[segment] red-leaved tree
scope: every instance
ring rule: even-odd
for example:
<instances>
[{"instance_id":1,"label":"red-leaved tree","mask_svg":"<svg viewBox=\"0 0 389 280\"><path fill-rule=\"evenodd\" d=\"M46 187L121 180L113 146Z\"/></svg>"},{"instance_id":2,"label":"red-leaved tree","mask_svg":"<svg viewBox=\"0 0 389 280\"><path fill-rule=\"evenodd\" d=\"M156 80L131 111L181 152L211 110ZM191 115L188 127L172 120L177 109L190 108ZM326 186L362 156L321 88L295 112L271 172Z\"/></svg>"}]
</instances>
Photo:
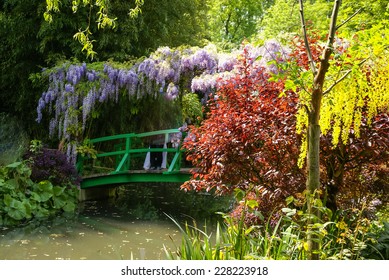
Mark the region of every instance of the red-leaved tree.
<instances>
[{"instance_id":1,"label":"red-leaved tree","mask_svg":"<svg viewBox=\"0 0 389 280\"><path fill-rule=\"evenodd\" d=\"M297 96L292 92L286 97L279 97L283 86L282 82L269 82L269 75L266 70L255 65L249 55L247 49L244 49L242 57L233 76L228 79L219 81L219 88L215 94L208 103L208 115L200 127L191 127L191 131L184 144L184 148L188 151L188 158L197 168L191 180L183 184L183 188L190 190L209 190L214 189L218 193L229 193L238 188L253 194L259 202L259 208L266 217L278 207L282 205L286 197L301 191L305 188L305 176L297 164L299 154L300 142L295 132L295 116L297 109Z\"/></svg>"},{"instance_id":2,"label":"red-leaved tree","mask_svg":"<svg viewBox=\"0 0 389 280\"><path fill-rule=\"evenodd\" d=\"M280 94L284 86L282 82L269 81L269 75L265 69L256 66L245 49L234 74L227 79L220 80L218 90L208 103L208 115L199 127L192 126L184 145L188 153L188 158L196 168L190 181L183 184L183 188L189 190L214 190L219 194L230 193L237 188L248 191L250 199L256 199L259 203L258 208L266 218L284 205L285 198L291 195L297 196L304 191L306 178L305 169L298 168L297 164L301 142L295 130L298 99L294 92L289 91L286 96L281 97ZM351 207L359 207L375 197L379 197L384 204L388 199L389 181L387 181L389 153L389 116L383 113L376 116L370 125L363 121L360 130L360 138L351 132L347 143L340 143L333 148L331 133L321 136L321 184L327 188L322 194L323 203L333 210ZM300 57L298 48L292 53L291 57ZM302 68L305 63L301 60Z\"/></svg>"}]
</instances>

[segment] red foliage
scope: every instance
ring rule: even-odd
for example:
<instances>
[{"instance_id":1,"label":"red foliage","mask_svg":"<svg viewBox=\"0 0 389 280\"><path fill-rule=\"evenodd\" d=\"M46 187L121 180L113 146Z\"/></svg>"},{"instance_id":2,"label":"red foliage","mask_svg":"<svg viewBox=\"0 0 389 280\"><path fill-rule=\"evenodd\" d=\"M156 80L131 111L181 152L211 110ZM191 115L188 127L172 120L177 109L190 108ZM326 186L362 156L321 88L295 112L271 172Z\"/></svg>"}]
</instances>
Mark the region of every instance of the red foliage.
<instances>
[{"instance_id":1,"label":"red foliage","mask_svg":"<svg viewBox=\"0 0 389 280\"><path fill-rule=\"evenodd\" d=\"M303 38L296 36L294 41L292 43L293 50L290 54L290 60L294 60L297 66L306 70L309 70L310 67L309 62L308 54L307 54ZM308 39L313 60L316 64L320 61L320 57L324 49L324 45L320 44L321 39L319 34L314 32L310 32L312 33Z\"/></svg>"},{"instance_id":2,"label":"red foliage","mask_svg":"<svg viewBox=\"0 0 389 280\"><path fill-rule=\"evenodd\" d=\"M220 194L229 193L238 188L248 191L250 199L255 198L259 203L259 209L266 218L275 213L284 203L285 198L290 195L299 196L305 188L306 177L305 170L297 168L297 163L301 141L295 130L298 101L297 95L290 91L286 97L279 97L283 87L282 81L271 83L265 69L255 67L245 51L234 76L219 82L220 87L208 104L208 116L199 127L192 127L183 147L188 151L188 158L196 168L191 180L183 184L182 188L189 190L214 190ZM351 132L350 140L346 145L341 143L333 150L330 134L321 138L321 180L324 191L323 198L329 208L335 209L360 206L356 203L368 202L370 194L381 195L382 202L386 202L389 188L388 173L389 149L389 114L379 114L370 125L363 123L360 129L362 137L358 138ZM301 66L307 67L307 57L295 55L301 58Z\"/></svg>"},{"instance_id":3,"label":"red foliage","mask_svg":"<svg viewBox=\"0 0 389 280\"><path fill-rule=\"evenodd\" d=\"M191 127L191 135L184 144L184 148L188 150L188 158L198 170L193 173L193 179L185 183L182 187L186 189L207 190L215 189L219 193L230 193L234 188L254 189L260 200L260 207L262 211L269 212L273 211L278 202L282 203L286 197L303 189L305 185L305 177L302 171L297 166L300 142L295 132L295 116L297 108L297 96L292 93L287 97L278 97L283 87L282 82L269 82L265 70L254 66L245 52L236 75L227 81L223 81L222 85L209 103L209 112L207 117L200 127Z\"/></svg>"},{"instance_id":4,"label":"red foliage","mask_svg":"<svg viewBox=\"0 0 389 280\"><path fill-rule=\"evenodd\" d=\"M349 207L356 207L361 208L363 204L369 204L369 201L379 197L382 204L389 202L389 182L388 178L389 170L389 113L381 113L375 117L369 126L364 118L360 128L360 137L356 137L354 131L351 131L347 145L340 143L334 149L331 143L332 139L330 134L321 140L321 161L323 173L322 179L323 185L327 186L328 200L327 205L333 209Z\"/></svg>"},{"instance_id":5,"label":"red foliage","mask_svg":"<svg viewBox=\"0 0 389 280\"><path fill-rule=\"evenodd\" d=\"M295 63L299 68L308 71L310 68L309 60L304 41L302 37L296 36L292 43L292 51L289 55L290 57L289 59ZM316 32L310 30L310 35L308 38L308 43L309 43L313 61L317 67L319 67L320 59L323 52L324 48L323 38ZM351 57L348 53L347 55L348 43L344 40L336 37L334 48L334 53L339 55L345 53L347 57ZM335 65L338 66L345 65L341 60L334 60Z\"/></svg>"}]
</instances>

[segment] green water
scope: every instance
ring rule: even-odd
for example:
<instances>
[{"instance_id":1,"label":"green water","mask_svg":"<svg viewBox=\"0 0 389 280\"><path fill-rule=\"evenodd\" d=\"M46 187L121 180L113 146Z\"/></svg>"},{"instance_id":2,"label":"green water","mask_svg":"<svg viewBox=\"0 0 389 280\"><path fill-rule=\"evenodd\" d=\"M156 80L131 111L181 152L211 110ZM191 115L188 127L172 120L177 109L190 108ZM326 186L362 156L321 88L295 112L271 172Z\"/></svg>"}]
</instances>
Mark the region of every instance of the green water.
<instances>
[{"instance_id":1,"label":"green water","mask_svg":"<svg viewBox=\"0 0 389 280\"><path fill-rule=\"evenodd\" d=\"M212 227L218 216L214 212L227 211L230 205L230 199L201 194L189 194L179 190L179 186L172 184L158 185L136 185L119 189L118 197L99 201L88 201L81 203L78 212L74 215L64 215L41 221L35 220L16 228L0 228L0 259L7 260L53 260L57 259L76 260L109 260L132 259L165 259L164 246L174 251L176 245L181 243L181 235L176 225L167 216L171 216L181 223L191 223L193 218L200 224L207 221L208 227Z\"/></svg>"}]
</instances>

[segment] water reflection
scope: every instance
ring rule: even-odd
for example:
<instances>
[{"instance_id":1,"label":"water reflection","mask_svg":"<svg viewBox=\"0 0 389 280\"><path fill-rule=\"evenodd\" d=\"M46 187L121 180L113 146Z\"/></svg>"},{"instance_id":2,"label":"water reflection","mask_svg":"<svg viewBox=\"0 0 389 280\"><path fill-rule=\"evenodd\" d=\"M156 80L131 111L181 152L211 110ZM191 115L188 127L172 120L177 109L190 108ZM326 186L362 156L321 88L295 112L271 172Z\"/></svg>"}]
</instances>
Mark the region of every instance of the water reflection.
<instances>
[{"instance_id":1,"label":"water reflection","mask_svg":"<svg viewBox=\"0 0 389 280\"><path fill-rule=\"evenodd\" d=\"M112 260L125 259L165 259L164 246L172 248L181 242L181 236L175 224L166 217L166 213L183 222L190 217L194 218L198 221L214 221L217 217L214 213L218 211L226 211L229 206L229 198L218 198L208 195L201 195L187 194L179 191L177 185L167 185L163 186L141 185L118 189L118 197L103 201L88 201L81 204L79 212L75 215L65 215L48 220L41 221L35 220L21 227L0 229L0 259L37 259L41 260L64 259Z\"/></svg>"}]
</instances>

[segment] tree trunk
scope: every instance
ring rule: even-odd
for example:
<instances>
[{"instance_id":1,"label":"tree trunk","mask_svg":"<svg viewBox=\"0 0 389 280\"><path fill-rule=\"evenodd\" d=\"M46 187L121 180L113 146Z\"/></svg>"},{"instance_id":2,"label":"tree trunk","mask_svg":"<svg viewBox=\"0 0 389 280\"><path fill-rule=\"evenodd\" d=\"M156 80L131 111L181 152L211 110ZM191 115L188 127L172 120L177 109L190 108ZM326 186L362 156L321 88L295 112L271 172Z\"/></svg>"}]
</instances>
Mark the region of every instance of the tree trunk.
<instances>
[{"instance_id":1,"label":"tree trunk","mask_svg":"<svg viewBox=\"0 0 389 280\"><path fill-rule=\"evenodd\" d=\"M319 197L317 191L320 187L320 160L319 156L320 146L320 136L321 132L319 124L309 124L308 131L308 145L307 164L308 168L307 189L307 213L309 218L308 221L307 244L308 244L308 259L316 260L319 259L319 255L320 243L314 235L314 232L309 228L315 223L314 221L320 214L318 210L316 212L314 200Z\"/></svg>"},{"instance_id":2,"label":"tree trunk","mask_svg":"<svg viewBox=\"0 0 389 280\"><path fill-rule=\"evenodd\" d=\"M319 155L320 147L320 134L321 134L319 122L320 118L321 102L323 95L323 86L325 81L325 77L330 65L329 61L333 50L333 45L336 29L336 24L339 8L341 4L341 0L335 0L332 13L327 43L322 55L318 70L316 67L316 63L313 59L310 47L308 41L308 37L305 22L304 13L303 0L299 0L300 6L300 10L301 24L303 32L305 45L309 61L310 67L314 77L312 90L311 101L308 108L308 127L307 138L308 142L307 161L308 174L306 186L307 194L307 210L308 218L307 229L308 227L307 237L308 251L307 249L308 259L319 259L320 242L311 229L314 223L314 219L320 214L315 209L314 201L318 194L317 192L320 186L320 159Z\"/></svg>"}]
</instances>

